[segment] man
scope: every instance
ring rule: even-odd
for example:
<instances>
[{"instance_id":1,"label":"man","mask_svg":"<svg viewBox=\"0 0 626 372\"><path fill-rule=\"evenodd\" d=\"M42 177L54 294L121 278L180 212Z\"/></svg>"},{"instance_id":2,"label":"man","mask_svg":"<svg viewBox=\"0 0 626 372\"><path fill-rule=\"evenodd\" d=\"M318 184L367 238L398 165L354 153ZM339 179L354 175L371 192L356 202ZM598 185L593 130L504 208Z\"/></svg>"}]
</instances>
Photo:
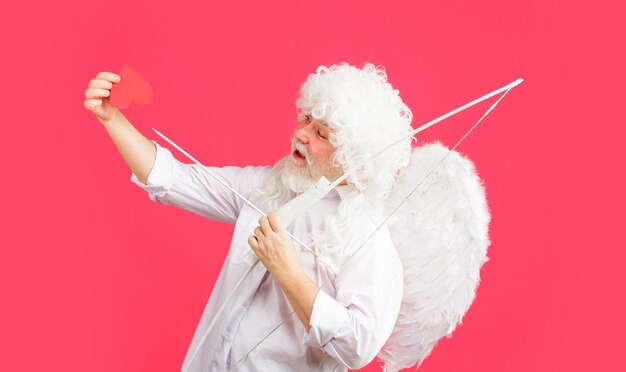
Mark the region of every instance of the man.
<instances>
[{"instance_id":1,"label":"man","mask_svg":"<svg viewBox=\"0 0 626 372\"><path fill-rule=\"evenodd\" d=\"M108 100L109 90L121 78L113 73L100 72L86 91L85 107L93 112L105 128L132 171L131 180L147 192L153 201L178 207L217 221L235 224L235 229L229 252L183 363L183 370L302 371L310 370L337 371L360 368L372 361L391 334L400 308L403 290L403 269L386 226L367 239L380 223L385 201L411 157L410 139L370 161L289 225L283 227L272 212L264 218L195 164L185 164L175 159L169 151L140 134ZM323 176L332 181L387 144L409 134L412 113L388 82L384 70L368 63L361 69L345 64L319 68L303 84L298 102L299 122L295 130L291 153L272 167L238 167L208 168L244 196L249 197L267 212L276 211ZM251 268L244 257L251 248L262 263ZM295 244L285 230L314 249L316 256ZM233 293L236 283L251 269L250 273Z\"/></svg>"}]
</instances>

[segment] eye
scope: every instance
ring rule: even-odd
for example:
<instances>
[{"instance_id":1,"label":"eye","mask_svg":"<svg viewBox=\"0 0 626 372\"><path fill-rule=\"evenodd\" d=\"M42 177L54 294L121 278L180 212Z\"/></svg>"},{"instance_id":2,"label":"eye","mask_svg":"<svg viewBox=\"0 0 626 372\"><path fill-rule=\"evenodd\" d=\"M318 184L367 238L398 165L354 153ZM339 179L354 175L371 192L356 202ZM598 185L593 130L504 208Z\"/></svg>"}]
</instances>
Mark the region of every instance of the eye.
<instances>
[{"instance_id":1,"label":"eye","mask_svg":"<svg viewBox=\"0 0 626 372\"><path fill-rule=\"evenodd\" d=\"M311 123L312 122L312 118L311 115L305 115L305 120L307 123Z\"/></svg>"},{"instance_id":2,"label":"eye","mask_svg":"<svg viewBox=\"0 0 626 372\"><path fill-rule=\"evenodd\" d=\"M328 139L326 138L328 137L323 134L321 129L318 129L317 132L318 136L319 136L323 139Z\"/></svg>"}]
</instances>

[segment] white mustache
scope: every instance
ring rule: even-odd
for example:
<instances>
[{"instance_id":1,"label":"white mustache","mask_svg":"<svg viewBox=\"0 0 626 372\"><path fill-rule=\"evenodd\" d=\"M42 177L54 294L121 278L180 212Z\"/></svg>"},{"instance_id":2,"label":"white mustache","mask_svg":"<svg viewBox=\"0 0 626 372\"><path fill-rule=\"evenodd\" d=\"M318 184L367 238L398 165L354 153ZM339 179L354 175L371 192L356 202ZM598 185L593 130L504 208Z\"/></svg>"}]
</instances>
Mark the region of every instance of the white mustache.
<instances>
[{"instance_id":1,"label":"white mustache","mask_svg":"<svg viewBox=\"0 0 626 372\"><path fill-rule=\"evenodd\" d=\"M299 143L297 139L293 138L292 139L292 153L295 149L296 150L302 154L305 158L305 159L309 165L310 163L310 162L307 150L306 149L303 145Z\"/></svg>"}]
</instances>

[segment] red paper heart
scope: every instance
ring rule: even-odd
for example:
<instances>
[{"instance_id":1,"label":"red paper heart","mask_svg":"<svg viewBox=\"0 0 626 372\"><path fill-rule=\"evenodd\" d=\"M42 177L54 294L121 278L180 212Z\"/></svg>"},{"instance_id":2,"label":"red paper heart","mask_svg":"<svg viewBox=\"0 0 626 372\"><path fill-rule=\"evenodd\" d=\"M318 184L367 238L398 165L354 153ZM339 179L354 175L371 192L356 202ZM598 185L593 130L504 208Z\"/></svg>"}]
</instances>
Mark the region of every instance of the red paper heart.
<instances>
[{"instance_id":1,"label":"red paper heart","mask_svg":"<svg viewBox=\"0 0 626 372\"><path fill-rule=\"evenodd\" d=\"M133 69L132 67L125 65L119 74L121 78L120 83L114 83L110 91L110 103L114 106L120 109L128 108L133 101L140 106L146 106L152 101L154 94L153 89L146 79Z\"/></svg>"}]
</instances>

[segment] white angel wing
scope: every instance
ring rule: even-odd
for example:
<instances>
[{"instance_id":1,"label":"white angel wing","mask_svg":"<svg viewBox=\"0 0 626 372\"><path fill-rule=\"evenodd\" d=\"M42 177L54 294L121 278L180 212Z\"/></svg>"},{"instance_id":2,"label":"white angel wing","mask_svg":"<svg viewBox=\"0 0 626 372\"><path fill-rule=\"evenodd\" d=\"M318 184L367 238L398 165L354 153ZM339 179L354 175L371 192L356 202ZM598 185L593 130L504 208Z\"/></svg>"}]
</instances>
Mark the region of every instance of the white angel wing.
<instances>
[{"instance_id":1,"label":"white angel wing","mask_svg":"<svg viewBox=\"0 0 626 372\"><path fill-rule=\"evenodd\" d=\"M487 249L490 244L488 229L490 217L483 186L472 161L453 151L435 170L389 221L389 229L404 269L404 292L401 306L394 330L378 356L385 364L384 369L393 372L422 362L430 353L437 342L444 336L450 337L452 332L468 310L475 297L475 292L480 280L480 268L487 260ZM399 204L449 150L438 142L421 146L413 150L411 162L386 204L387 215Z\"/></svg>"}]
</instances>

